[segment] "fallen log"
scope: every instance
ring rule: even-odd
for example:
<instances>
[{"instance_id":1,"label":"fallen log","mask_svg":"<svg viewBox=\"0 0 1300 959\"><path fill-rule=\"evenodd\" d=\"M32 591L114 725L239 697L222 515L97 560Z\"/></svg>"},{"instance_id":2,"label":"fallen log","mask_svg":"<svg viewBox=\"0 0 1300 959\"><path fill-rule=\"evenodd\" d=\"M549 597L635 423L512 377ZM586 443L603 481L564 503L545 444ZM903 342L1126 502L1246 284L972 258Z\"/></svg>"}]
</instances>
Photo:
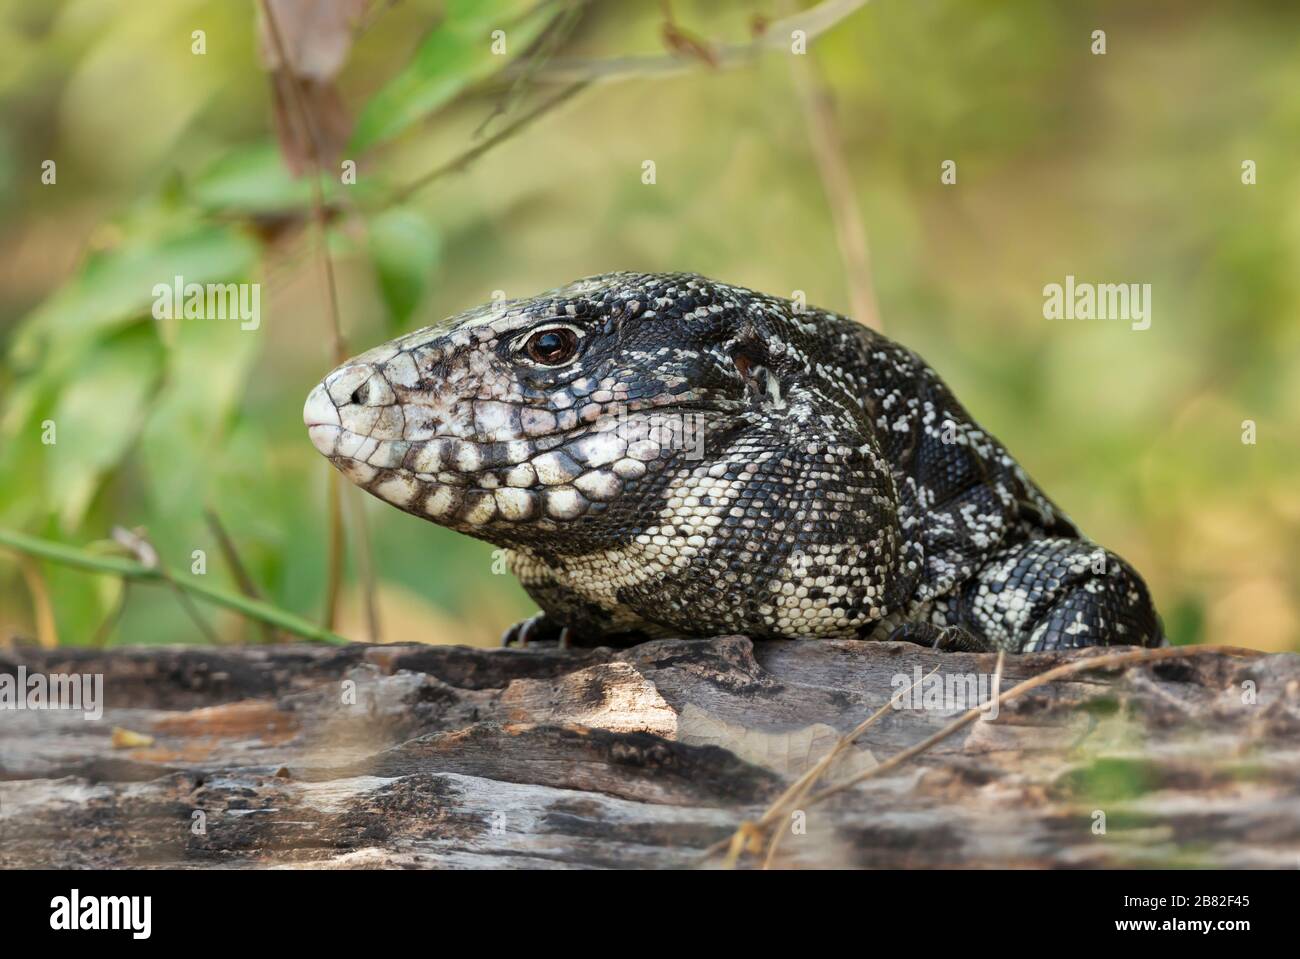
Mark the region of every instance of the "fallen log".
<instances>
[{"instance_id":1,"label":"fallen log","mask_svg":"<svg viewBox=\"0 0 1300 959\"><path fill-rule=\"evenodd\" d=\"M420 645L14 650L0 653L0 676L103 675L102 718L74 710L0 708L0 865L8 867L715 867L736 827L759 819L791 782L829 752L840 737L896 695L899 702L830 765L827 783L840 782L923 740L990 695L995 655L936 652L912 645L845 641L760 642L733 635L704 641L661 640L626 649L482 649ZM1035 688L887 773L781 815L777 865L787 867L1300 866L1300 655L1223 651L1080 673ZM1006 659L1001 690L1059 665L1107 650L1022 655Z\"/></svg>"}]
</instances>

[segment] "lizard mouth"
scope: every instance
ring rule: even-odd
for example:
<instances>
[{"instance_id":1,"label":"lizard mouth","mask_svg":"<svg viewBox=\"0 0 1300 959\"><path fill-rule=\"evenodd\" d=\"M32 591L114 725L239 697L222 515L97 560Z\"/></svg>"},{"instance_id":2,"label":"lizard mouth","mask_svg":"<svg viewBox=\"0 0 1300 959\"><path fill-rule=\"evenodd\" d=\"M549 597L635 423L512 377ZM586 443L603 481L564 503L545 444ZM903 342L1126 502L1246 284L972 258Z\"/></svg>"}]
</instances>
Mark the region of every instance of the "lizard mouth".
<instances>
[{"instance_id":1,"label":"lizard mouth","mask_svg":"<svg viewBox=\"0 0 1300 959\"><path fill-rule=\"evenodd\" d=\"M304 416L314 446L355 485L398 508L438 524L490 539L486 527L537 524L548 529L576 520L619 497L627 485L637 483L658 458L663 445L653 440L629 441L615 431L587 432L565 443L563 436L484 444L445 438L408 442L364 436L328 421L328 416Z\"/></svg>"},{"instance_id":2,"label":"lizard mouth","mask_svg":"<svg viewBox=\"0 0 1300 959\"><path fill-rule=\"evenodd\" d=\"M627 485L636 484L667 450L689 450L702 457L705 423L728 406L717 398L671 397L607 405L599 418L586 421L566 411L532 412L500 402L472 400L473 423L480 435L438 435L446 417L423 421L424 406L373 393L368 371L359 364L315 386L304 403L303 418L313 446L355 485L406 512L477 536L487 525L537 523L544 527L575 520L619 497Z\"/></svg>"},{"instance_id":3,"label":"lizard mouth","mask_svg":"<svg viewBox=\"0 0 1300 959\"><path fill-rule=\"evenodd\" d=\"M304 423L310 431L317 427L327 426L340 427L341 423L337 408L329 396L324 383L320 383L309 394L304 405L303 414Z\"/></svg>"},{"instance_id":4,"label":"lizard mouth","mask_svg":"<svg viewBox=\"0 0 1300 959\"><path fill-rule=\"evenodd\" d=\"M344 432L339 412L322 382L313 389L308 396L303 408L303 419L313 446L323 455L333 460Z\"/></svg>"}]
</instances>

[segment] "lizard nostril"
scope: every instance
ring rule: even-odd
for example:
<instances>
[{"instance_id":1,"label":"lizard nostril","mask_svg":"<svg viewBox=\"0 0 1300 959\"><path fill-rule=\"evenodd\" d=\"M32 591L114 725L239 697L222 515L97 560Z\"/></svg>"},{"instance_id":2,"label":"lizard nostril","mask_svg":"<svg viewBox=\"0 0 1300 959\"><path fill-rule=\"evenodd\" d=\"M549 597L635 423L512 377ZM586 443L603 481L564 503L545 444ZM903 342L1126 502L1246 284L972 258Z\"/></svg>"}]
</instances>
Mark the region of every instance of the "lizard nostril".
<instances>
[{"instance_id":1,"label":"lizard nostril","mask_svg":"<svg viewBox=\"0 0 1300 959\"><path fill-rule=\"evenodd\" d=\"M364 405L369 397L369 383L367 382L356 388L350 396L350 402L357 405Z\"/></svg>"}]
</instances>

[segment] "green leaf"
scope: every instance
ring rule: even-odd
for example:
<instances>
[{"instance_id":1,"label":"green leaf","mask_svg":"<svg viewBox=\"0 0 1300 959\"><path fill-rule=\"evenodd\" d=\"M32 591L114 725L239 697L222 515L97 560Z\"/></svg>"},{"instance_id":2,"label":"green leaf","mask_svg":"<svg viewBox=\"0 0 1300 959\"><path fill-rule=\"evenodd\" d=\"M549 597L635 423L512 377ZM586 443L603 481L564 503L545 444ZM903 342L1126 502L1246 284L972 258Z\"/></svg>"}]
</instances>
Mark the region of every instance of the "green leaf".
<instances>
[{"instance_id":1,"label":"green leaf","mask_svg":"<svg viewBox=\"0 0 1300 959\"><path fill-rule=\"evenodd\" d=\"M44 512L48 497L45 487L45 470L49 449L42 441L45 422L49 419L56 391L48 377L30 376L12 385L3 395L4 403L0 416L0 483L5 491L0 500L0 524L12 527L26 526L33 516Z\"/></svg>"},{"instance_id":2,"label":"green leaf","mask_svg":"<svg viewBox=\"0 0 1300 959\"><path fill-rule=\"evenodd\" d=\"M155 284L172 284L174 276L183 276L185 281L203 283L247 272L258 254L255 242L232 227L204 225L158 237L134 238L111 250L92 255L72 280L28 316L15 335L11 356L14 365L31 368L42 362L46 344L58 342L61 354L68 355L69 338L88 338L151 313Z\"/></svg>"},{"instance_id":3,"label":"green leaf","mask_svg":"<svg viewBox=\"0 0 1300 959\"><path fill-rule=\"evenodd\" d=\"M206 209L249 213L272 212L309 208L313 202L310 179L294 178L285 165L275 145L268 142L236 150L224 155L204 170L190 185L189 192L193 199Z\"/></svg>"},{"instance_id":4,"label":"green leaf","mask_svg":"<svg viewBox=\"0 0 1300 959\"><path fill-rule=\"evenodd\" d=\"M224 437L235 409L244 396L247 377L263 342L263 330L242 330L238 321L203 320L179 322L174 340L169 343L166 381L153 403L139 447L157 514L173 522L197 514L208 500L213 485L223 481Z\"/></svg>"},{"instance_id":5,"label":"green leaf","mask_svg":"<svg viewBox=\"0 0 1300 959\"><path fill-rule=\"evenodd\" d=\"M25 478L14 482L14 498L41 512L52 512L66 530L81 522L105 476L117 465L155 411L153 402L163 368L165 350L151 314L157 284L171 287L178 274L188 283L224 281L248 272L257 254L256 244L230 225L192 225L193 211L150 206L138 210L123 228L129 236L113 249L90 256L76 276L28 316L16 334L10 361L17 374L11 391L15 401L0 419L0 432L5 448L0 458L5 474ZM201 387L209 371L190 367L184 373L193 388ZM56 439L52 446L42 442L44 420L53 421ZM177 320L166 321L183 331L198 321ZM237 357L216 353L213 368Z\"/></svg>"},{"instance_id":6,"label":"green leaf","mask_svg":"<svg viewBox=\"0 0 1300 959\"><path fill-rule=\"evenodd\" d=\"M432 271L439 258L440 248L438 236L432 224L421 214L409 208L393 208L374 218L369 227L370 252L378 277L380 288L394 326L400 326L406 323L423 298Z\"/></svg>"},{"instance_id":7,"label":"green leaf","mask_svg":"<svg viewBox=\"0 0 1300 959\"><path fill-rule=\"evenodd\" d=\"M559 5L529 0L505 0L491 5L478 0L448 0L446 18L425 40L410 63L380 90L361 111L349 148L358 152L398 135L422 118L446 104L466 87L498 71L514 56L526 49L560 11ZM508 55L492 54L492 32L503 29Z\"/></svg>"},{"instance_id":8,"label":"green leaf","mask_svg":"<svg viewBox=\"0 0 1300 959\"><path fill-rule=\"evenodd\" d=\"M94 352L93 360L63 387L50 417L56 430L54 443L45 447L48 452L45 479L48 502L65 528L73 528L82 518L104 474L119 461L144 424L162 365L162 346L148 324L142 323L102 342Z\"/></svg>"}]
</instances>

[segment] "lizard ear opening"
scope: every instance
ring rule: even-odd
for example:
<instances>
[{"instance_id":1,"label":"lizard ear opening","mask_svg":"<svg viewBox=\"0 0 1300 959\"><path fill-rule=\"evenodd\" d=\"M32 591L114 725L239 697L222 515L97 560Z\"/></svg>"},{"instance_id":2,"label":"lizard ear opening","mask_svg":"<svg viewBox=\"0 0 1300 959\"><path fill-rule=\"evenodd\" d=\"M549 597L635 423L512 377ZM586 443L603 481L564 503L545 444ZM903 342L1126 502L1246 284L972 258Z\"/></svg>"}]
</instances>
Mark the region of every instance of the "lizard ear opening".
<instances>
[{"instance_id":1,"label":"lizard ear opening","mask_svg":"<svg viewBox=\"0 0 1300 959\"><path fill-rule=\"evenodd\" d=\"M782 408L784 404L780 381L772 372L748 351L742 348L733 354L733 363L745 384L747 392L764 405L774 408Z\"/></svg>"},{"instance_id":2,"label":"lizard ear opening","mask_svg":"<svg viewBox=\"0 0 1300 959\"><path fill-rule=\"evenodd\" d=\"M735 367L744 381L748 384L752 378L752 370L759 364L745 352L737 352L732 356Z\"/></svg>"}]
</instances>

